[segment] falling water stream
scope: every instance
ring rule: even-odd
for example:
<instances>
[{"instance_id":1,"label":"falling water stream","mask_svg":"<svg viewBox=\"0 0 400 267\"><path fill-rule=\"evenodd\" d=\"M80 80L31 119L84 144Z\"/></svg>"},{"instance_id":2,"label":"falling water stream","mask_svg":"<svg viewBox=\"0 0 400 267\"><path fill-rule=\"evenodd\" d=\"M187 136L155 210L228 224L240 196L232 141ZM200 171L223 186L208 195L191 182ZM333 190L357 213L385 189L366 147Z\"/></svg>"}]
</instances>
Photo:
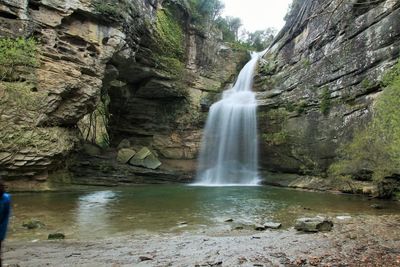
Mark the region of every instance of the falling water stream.
<instances>
[{"instance_id":1,"label":"falling water stream","mask_svg":"<svg viewBox=\"0 0 400 267\"><path fill-rule=\"evenodd\" d=\"M257 128L256 111L257 105L255 95L252 91L253 79L254 71L259 58L266 52L253 53L251 59L244 67L241 71L234 86L230 89L223 92L223 96L221 100L211 106L204 133L200 154L196 181L195 185L213 186L246 185L257 185L259 181L258 172L258 151Z\"/></svg>"}]
</instances>

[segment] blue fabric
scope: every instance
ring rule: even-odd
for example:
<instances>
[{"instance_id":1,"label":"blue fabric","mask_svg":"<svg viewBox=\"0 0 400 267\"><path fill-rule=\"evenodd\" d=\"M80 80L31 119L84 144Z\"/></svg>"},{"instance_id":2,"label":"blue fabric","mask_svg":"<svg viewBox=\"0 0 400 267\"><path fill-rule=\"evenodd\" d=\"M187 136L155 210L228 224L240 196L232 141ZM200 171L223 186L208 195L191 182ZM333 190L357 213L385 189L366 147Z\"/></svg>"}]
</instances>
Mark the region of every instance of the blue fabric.
<instances>
[{"instance_id":1,"label":"blue fabric","mask_svg":"<svg viewBox=\"0 0 400 267\"><path fill-rule=\"evenodd\" d=\"M9 194L5 193L4 193L2 198L0 200L0 240L2 241L5 239L7 230L8 222L9 220L11 207L10 206L10 201L11 199Z\"/></svg>"}]
</instances>

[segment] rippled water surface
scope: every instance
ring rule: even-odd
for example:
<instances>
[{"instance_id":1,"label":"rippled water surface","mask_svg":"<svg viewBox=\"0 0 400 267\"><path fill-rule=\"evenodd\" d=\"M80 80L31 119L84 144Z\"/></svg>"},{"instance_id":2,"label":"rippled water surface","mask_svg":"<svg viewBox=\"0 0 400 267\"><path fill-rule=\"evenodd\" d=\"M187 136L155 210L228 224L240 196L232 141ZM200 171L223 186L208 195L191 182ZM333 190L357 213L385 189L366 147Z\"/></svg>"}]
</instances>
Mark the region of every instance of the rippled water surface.
<instances>
[{"instance_id":1,"label":"rippled water surface","mask_svg":"<svg viewBox=\"0 0 400 267\"><path fill-rule=\"evenodd\" d=\"M333 216L346 215L400 213L400 203L373 200L369 201L364 198L354 196L307 192L269 187L198 187L179 185L147 185L127 188L97 188L72 192L34 193L12 194L13 206L13 215L10 226L9 239L46 239L48 234L58 231L65 233L67 238L90 239L104 238L136 232L153 232L208 231L212 229L232 229L239 225L250 228L256 223L274 221L283 223L283 227L292 227L296 218L321 214ZM31 230L22 227L22 223L35 218L45 224L40 229ZM371 204L379 204L385 208L379 210L371 208ZM233 222L225 221L233 218Z\"/></svg>"}]
</instances>

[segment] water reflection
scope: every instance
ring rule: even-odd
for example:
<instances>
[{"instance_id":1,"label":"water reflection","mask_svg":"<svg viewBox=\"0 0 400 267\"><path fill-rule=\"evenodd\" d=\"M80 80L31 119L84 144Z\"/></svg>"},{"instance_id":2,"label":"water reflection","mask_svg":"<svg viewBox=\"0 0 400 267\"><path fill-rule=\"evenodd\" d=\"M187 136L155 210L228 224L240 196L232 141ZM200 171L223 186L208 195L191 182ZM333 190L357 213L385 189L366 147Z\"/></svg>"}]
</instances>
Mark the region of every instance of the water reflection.
<instances>
[{"instance_id":1,"label":"water reflection","mask_svg":"<svg viewBox=\"0 0 400 267\"><path fill-rule=\"evenodd\" d=\"M112 191L102 191L86 194L79 197L78 202L78 207L76 213L76 221L79 226L79 236L87 236L89 232L91 236L92 235L96 235L101 232L102 234L107 235L111 234L111 232L107 230L111 224L112 226L113 202L116 202L117 193Z\"/></svg>"},{"instance_id":2,"label":"water reflection","mask_svg":"<svg viewBox=\"0 0 400 267\"><path fill-rule=\"evenodd\" d=\"M9 237L16 239L46 239L48 234L55 231L64 232L68 238L102 238L140 231L159 232L187 231L192 230L205 230L233 226L237 224L251 225L255 223L269 221L277 221L282 223L284 227L292 226L295 219L300 216L313 216L319 214L332 215L379 214L400 213L400 204L395 202L384 202L376 200L368 201L360 197L306 192L268 187L204 187L160 185L150 185L99 191L59 193L13 194L13 218ZM22 227L22 223L32 218L39 219L46 227L33 230L29 230ZM376 203L386 208L378 210L369 207ZM226 223L226 219L233 219L234 223Z\"/></svg>"}]
</instances>

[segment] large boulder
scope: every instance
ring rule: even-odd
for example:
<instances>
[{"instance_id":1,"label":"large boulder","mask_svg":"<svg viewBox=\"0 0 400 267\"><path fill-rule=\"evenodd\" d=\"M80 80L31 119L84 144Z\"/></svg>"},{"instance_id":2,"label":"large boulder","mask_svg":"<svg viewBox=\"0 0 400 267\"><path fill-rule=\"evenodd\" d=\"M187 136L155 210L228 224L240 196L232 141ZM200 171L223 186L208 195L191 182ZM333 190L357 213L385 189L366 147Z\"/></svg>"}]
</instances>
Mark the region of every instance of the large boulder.
<instances>
[{"instance_id":1,"label":"large boulder","mask_svg":"<svg viewBox=\"0 0 400 267\"><path fill-rule=\"evenodd\" d=\"M150 169L157 169L160 165L161 167L161 163L158 159L154 154L154 153L150 151L147 147L144 147L130 159L129 162L130 165L142 167Z\"/></svg>"},{"instance_id":2,"label":"large boulder","mask_svg":"<svg viewBox=\"0 0 400 267\"><path fill-rule=\"evenodd\" d=\"M117 158L118 162L123 163L127 163L134 157L136 153L137 152L132 149L125 148L121 149L118 152Z\"/></svg>"}]
</instances>

